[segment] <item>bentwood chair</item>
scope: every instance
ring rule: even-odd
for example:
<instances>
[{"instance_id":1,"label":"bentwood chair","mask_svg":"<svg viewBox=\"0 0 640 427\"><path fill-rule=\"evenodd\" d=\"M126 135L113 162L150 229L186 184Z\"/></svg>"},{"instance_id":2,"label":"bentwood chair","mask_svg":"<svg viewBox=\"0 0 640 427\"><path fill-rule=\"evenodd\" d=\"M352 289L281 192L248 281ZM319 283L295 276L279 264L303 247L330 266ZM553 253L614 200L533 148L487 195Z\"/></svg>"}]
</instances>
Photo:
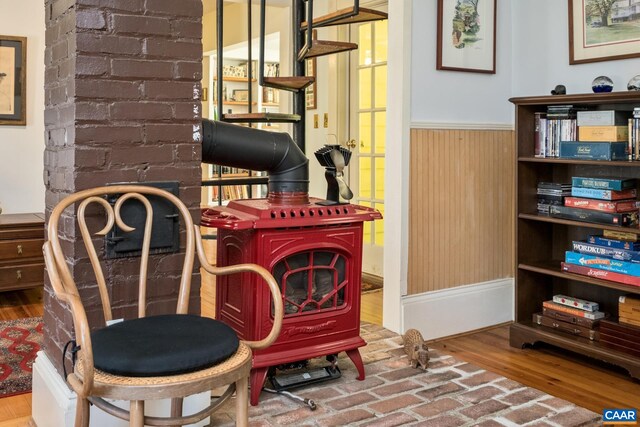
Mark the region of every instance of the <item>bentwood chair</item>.
<instances>
[{"instance_id":1,"label":"bentwood chair","mask_svg":"<svg viewBox=\"0 0 640 427\"><path fill-rule=\"evenodd\" d=\"M89 426L89 403L119 418L129 420L130 426L157 425L180 425L199 422L217 409L236 391L236 425L248 425L248 380L251 367L252 349L266 348L278 337L282 321L283 305L278 284L267 270L257 265L247 264L218 268L207 263L198 227L194 224L186 206L173 194L157 188L140 185L116 185L80 191L65 198L53 209L48 225L48 240L43 247L47 269L56 297L68 304L73 317L77 356L73 371L65 378L78 396L75 426ZM260 341L241 341L230 327L214 319L188 314L191 281L196 250L202 267L211 274L255 273L261 276L270 289L274 304L274 324L268 335ZM175 313L146 315L147 292L155 283L147 283L147 268L150 264L161 271L161 262L149 257L153 211L149 196L166 200L176 206L183 225L182 274L176 280L177 307ZM110 297L112 276L127 277L127 271L113 271L119 264L98 257L104 251L95 249L101 239L92 236L88 228L97 229L97 236L105 236L115 224L122 230L129 232L134 230L122 220L121 208L128 199L143 204L146 213L139 274L130 279L129 287L138 287L137 316L114 324ZM85 275L77 280L82 283L81 294L68 265L79 261L66 257L78 256L64 253L59 234L59 222L67 220L76 215L79 230L95 277L87 279ZM209 406L194 414L182 416L182 405L184 397L226 386L226 392ZM171 417L144 416L144 402L151 399L171 399ZM89 325L87 318L99 299L105 324ZM107 399L130 401L129 412L110 403ZM96 287L100 297L85 294ZM110 278L106 277L103 270L112 272ZM84 306L81 295L87 299Z\"/></svg>"}]
</instances>

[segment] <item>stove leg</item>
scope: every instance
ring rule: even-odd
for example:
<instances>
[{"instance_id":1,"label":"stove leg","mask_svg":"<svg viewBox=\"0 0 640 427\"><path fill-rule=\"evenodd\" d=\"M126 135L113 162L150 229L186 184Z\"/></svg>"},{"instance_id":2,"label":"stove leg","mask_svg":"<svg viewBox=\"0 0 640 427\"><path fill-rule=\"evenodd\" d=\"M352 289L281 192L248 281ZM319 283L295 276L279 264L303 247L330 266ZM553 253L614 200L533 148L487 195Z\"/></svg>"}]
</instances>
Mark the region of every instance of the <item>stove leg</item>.
<instances>
[{"instance_id":1,"label":"stove leg","mask_svg":"<svg viewBox=\"0 0 640 427\"><path fill-rule=\"evenodd\" d=\"M364 380L365 376L364 365L358 348L350 350L347 350L346 353L351 360L354 364L358 371L359 375L357 378L359 380Z\"/></svg>"},{"instance_id":2,"label":"stove leg","mask_svg":"<svg viewBox=\"0 0 640 427\"><path fill-rule=\"evenodd\" d=\"M256 406L258 403L260 394L264 385L268 371L269 367L262 368L253 368L250 373L250 384L251 388L250 397L250 402L252 406Z\"/></svg>"}]
</instances>

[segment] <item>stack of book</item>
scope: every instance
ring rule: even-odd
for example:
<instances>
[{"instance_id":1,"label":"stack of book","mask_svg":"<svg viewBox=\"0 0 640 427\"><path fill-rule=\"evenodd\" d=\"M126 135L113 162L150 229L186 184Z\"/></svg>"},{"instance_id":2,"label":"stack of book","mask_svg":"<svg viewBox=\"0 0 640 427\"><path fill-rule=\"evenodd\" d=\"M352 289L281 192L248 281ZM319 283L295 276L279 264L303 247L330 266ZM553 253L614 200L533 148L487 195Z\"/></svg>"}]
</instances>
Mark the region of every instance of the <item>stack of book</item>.
<instances>
[{"instance_id":1,"label":"stack of book","mask_svg":"<svg viewBox=\"0 0 640 427\"><path fill-rule=\"evenodd\" d=\"M619 296L619 323L623 323L632 325L640 327L640 296L634 296L629 295L625 296Z\"/></svg>"},{"instance_id":2,"label":"stack of book","mask_svg":"<svg viewBox=\"0 0 640 427\"><path fill-rule=\"evenodd\" d=\"M557 331L568 333L572 335L584 337L595 341L599 340L598 328L600 320L606 317L606 313L600 311L598 303L564 295L555 295L552 300L543 302L543 311L533 315L533 322L539 325L551 328Z\"/></svg>"},{"instance_id":3,"label":"stack of book","mask_svg":"<svg viewBox=\"0 0 640 427\"><path fill-rule=\"evenodd\" d=\"M630 354L636 357L640 357L640 327L611 320L602 320L600 327L601 341L602 345L627 354Z\"/></svg>"},{"instance_id":4,"label":"stack of book","mask_svg":"<svg viewBox=\"0 0 640 427\"><path fill-rule=\"evenodd\" d=\"M578 111L576 123L578 129L577 138L563 138L560 142L559 157L592 160L633 160L633 150L629 145L629 139L628 112L609 110L597 110L595 111Z\"/></svg>"},{"instance_id":5,"label":"stack of book","mask_svg":"<svg viewBox=\"0 0 640 427\"><path fill-rule=\"evenodd\" d=\"M552 105L547 107L546 113L539 112L534 114L535 143L534 152L534 157L559 157L560 151L560 141L575 140L577 135L576 111L582 107L576 107L572 105Z\"/></svg>"},{"instance_id":6,"label":"stack of book","mask_svg":"<svg viewBox=\"0 0 640 427\"><path fill-rule=\"evenodd\" d=\"M548 182L539 182L537 188L537 212L543 214L549 214L550 206L562 206L566 197L571 195L571 184L567 184Z\"/></svg>"},{"instance_id":7,"label":"stack of book","mask_svg":"<svg viewBox=\"0 0 640 427\"><path fill-rule=\"evenodd\" d=\"M628 227L637 227L638 223L637 186L637 179L593 177L572 177L571 197L564 198L564 206L550 206L549 214L556 217L594 223Z\"/></svg>"},{"instance_id":8,"label":"stack of book","mask_svg":"<svg viewBox=\"0 0 640 427\"><path fill-rule=\"evenodd\" d=\"M574 240L572 250L565 253L565 260L562 264L562 269L568 272L640 287L640 245L635 234L626 234L618 235L614 232L605 230L603 235L590 235L585 242Z\"/></svg>"}]
</instances>

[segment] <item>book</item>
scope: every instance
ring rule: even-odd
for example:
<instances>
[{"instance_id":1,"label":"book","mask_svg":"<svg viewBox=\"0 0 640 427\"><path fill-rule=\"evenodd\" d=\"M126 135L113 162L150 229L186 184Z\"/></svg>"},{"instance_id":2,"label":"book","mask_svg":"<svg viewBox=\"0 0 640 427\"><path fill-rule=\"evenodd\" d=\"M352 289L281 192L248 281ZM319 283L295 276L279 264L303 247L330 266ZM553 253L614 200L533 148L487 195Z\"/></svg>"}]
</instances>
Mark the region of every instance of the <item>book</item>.
<instances>
[{"instance_id":1,"label":"book","mask_svg":"<svg viewBox=\"0 0 640 427\"><path fill-rule=\"evenodd\" d=\"M591 110L587 111L577 111L577 126L601 126L624 125L631 113L627 111L609 110Z\"/></svg>"},{"instance_id":2,"label":"book","mask_svg":"<svg viewBox=\"0 0 640 427\"><path fill-rule=\"evenodd\" d=\"M584 142L569 140L561 140L559 143L559 158L567 158L589 160L628 160L628 154L627 152L628 146L627 142L610 142L606 141L600 142L593 141L589 142Z\"/></svg>"},{"instance_id":3,"label":"book","mask_svg":"<svg viewBox=\"0 0 640 427\"><path fill-rule=\"evenodd\" d=\"M572 177L572 186L598 189L613 190L619 191L627 189L636 188L637 182L636 178L614 178L596 177L598 178L590 177Z\"/></svg>"},{"instance_id":4,"label":"book","mask_svg":"<svg viewBox=\"0 0 640 427\"><path fill-rule=\"evenodd\" d=\"M576 316L582 317L593 320L603 319L606 316L604 312L599 311L591 312L574 308L553 302L552 300L548 301L543 301L543 308L549 308L558 311L567 313Z\"/></svg>"},{"instance_id":5,"label":"book","mask_svg":"<svg viewBox=\"0 0 640 427\"><path fill-rule=\"evenodd\" d=\"M597 199L604 200L616 200L631 199L636 198L637 194L636 189L631 189L619 191L613 190L606 190L594 189L579 187L573 187L571 191L571 196L576 197L581 197Z\"/></svg>"},{"instance_id":6,"label":"book","mask_svg":"<svg viewBox=\"0 0 640 427\"><path fill-rule=\"evenodd\" d=\"M635 286L640 286L640 277L637 277L625 274L583 266L562 262L561 265L562 270L567 272L609 281Z\"/></svg>"},{"instance_id":7,"label":"book","mask_svg":"<svg viewBox=\"0 0 640 427\"><path fill-rule=\"evenodd\" d=\"M640 327L640 320L637 320L624 317L621 314L619 317L619 321L620 323L624 323L635 326Z\"/></svg>"},{"instance_id":8,"label":"book","mask_svg":"<svg viewBox=\"0 0 640 427\"><path fill-rule=\"evenodd\" d=\"M559 304L592 312L599 310L599 303L573 297L559 294L553 296L553 301Z\"/></svg>"},{"instance_id":9,"label":"book","mask_svg":"<svg viewBox=\"0 0 640 427\"><path fill-rule=\"evenodd\" d=\"M612 142L627 141L629 135L628 126L583 126L578 128L578 140L582 142L585 141L597 142L602 141L608 141Z\"/></svg>"},{"instance_id":10,"label":"book","mask_svg":"<svg viewBox=\"0 0 640 427\"><path fill-rule=\"evenodd\" d=\"M576 252L615 259L630 262L640 263L640 251L627 250L623 249L613 248L606 246L602 246L586 242L574 241L572 243L572 250Z\"/></svg>"},{"instance_id":11,"label":"book","mask_svg":"<svg viewBox=\"0 0 640 427\"><path fill-rule=\"evenodd\" d=\"M585 209L597 210L598 211L614 213L619 212L629 212L638 210L638 202L635 200L611 201L574 197L565 197L564 201L564 205L570 207L575 207Z\"/></svg>"},{"instance_id":12,"label":"book","mask_svg":"<svg viewBox=\"0 0 640 427\"><path fill-rule=\"evenodd\" d=\"M619 273L625 274L638 277L640 274L640 264L606 258L569 251L565 251L565 263L572 264Z\"/></svg>"},{"instance_id":13,"label":"book","mask_svg":"<svg viewBox=\"0 0 640 427\"><path fill-rule=\"evenodd\" d=\"M618 239L608 238L603 236L593 235L589 235L586 242L590 243L608 247L626 250L640 250L640 243L636 242L626 241Z\"/></svg>"},{"instance_id":14,"label":"book","mask_svg":"<svg viewBox=\"0 0 640 427\"><path fill-rule=\"evenodd\" d=\"M560 218L593 223L627 227L638 226L638 211L631 212L615 213L604 212L593 210L569 207L565 206L550 206L550 215L556 217Z\"/></svg>"},{"instance_id":15,"label":"book","mask_svg":"<svg viewBox=\"0 0 640 427\"><path fill-rule=\"evenodd\" d=\"M640 297L629 295L623 295L618 297L619 305L623 304L626 305L631 306L640 307Z\"/></svg>"},{"instance_id":16,"label":"book","mask_svg":"<svg viewBox=\"0 0 640 427\"><path fill-rule=\"evenodd\" d=\"M547 135L547 123L546 114L538 112L534 114L534 139L535 143L534 150L534 157L544 158L547 154L546 151L547 141L546 143Z\"/></svg>"},{"instance_id":17,"label":"book","mask_svg":"<svg viewBox=\"0 0 640 427\"><path fill-rule=\"evenodd\" d=\"M636 307L621 305L619 305L619 308L618 312L620 317L624 317L627 319L634 320L640 322L640 307Z\"/></svg>"}]
</instances>

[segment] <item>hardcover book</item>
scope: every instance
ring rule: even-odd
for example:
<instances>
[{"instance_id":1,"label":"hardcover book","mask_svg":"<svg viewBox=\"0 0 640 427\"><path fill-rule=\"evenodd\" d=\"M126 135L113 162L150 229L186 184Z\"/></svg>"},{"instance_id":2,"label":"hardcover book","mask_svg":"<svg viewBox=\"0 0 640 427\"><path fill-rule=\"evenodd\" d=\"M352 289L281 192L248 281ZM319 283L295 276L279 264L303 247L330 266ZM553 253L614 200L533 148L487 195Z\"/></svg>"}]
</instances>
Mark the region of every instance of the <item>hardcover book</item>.
<instances>
[{"instance_id":1,"label":"hardcover book","mask_svg":"<svg viewBox=\"0 0 640 427\"><path fill-rule=\"evenodd\" d=\"M609 190L615 190L619 191L632 188L636 188L637 180L634 178L609 178L599 177L595 178L589 177L572 177L572 186Z\"/></svg>"},{"instance_id":2,"label":"hardcover book","mask_svg":"<svg viewBox=\"0 0 640 427\"><path fill-rule=\"evenodd\" d=\"M628 227L637 226L638 222L638 212L610 213L587 209L583 209L564 206L550 206L550 215L555 217L579 221L594 223Z\"/></svg>"},{"instance_id":3,"label":"hardcover book","mask_svg":"<svg viewBox=\"0 0 640 427\"><path fill-rule=\"evenodd\" d=\"M622 191L593 189L578 187L573 187L571 191L571 196L577 197L581 197L597 199L604 200L617 200L632 199L636 198L637 194L637 190L635 189L622 190Z\"/></svg>"},{"instance_id":4,"label":"hardcover book","mask_svg":"<svg viewBox=\"0 0 640 427\"><path fill-rule=\"evenodd\" d=\"M640 277L640 264L606 258L569 251L566 251L565 256L565 263L572 264L624 274Z\"/></svg>"},{"instance_id":5,"label":"hardcover book","mask_svg":"<svg viewBox=\"0 0 640 427\"><path fill-rule=\"evenodd\" d=\"M567 141L560 141L559 146L559 158L568 158L588 160L628 160L628 147L626 142L589 142Z\"/></svg>"}]
</instances>

